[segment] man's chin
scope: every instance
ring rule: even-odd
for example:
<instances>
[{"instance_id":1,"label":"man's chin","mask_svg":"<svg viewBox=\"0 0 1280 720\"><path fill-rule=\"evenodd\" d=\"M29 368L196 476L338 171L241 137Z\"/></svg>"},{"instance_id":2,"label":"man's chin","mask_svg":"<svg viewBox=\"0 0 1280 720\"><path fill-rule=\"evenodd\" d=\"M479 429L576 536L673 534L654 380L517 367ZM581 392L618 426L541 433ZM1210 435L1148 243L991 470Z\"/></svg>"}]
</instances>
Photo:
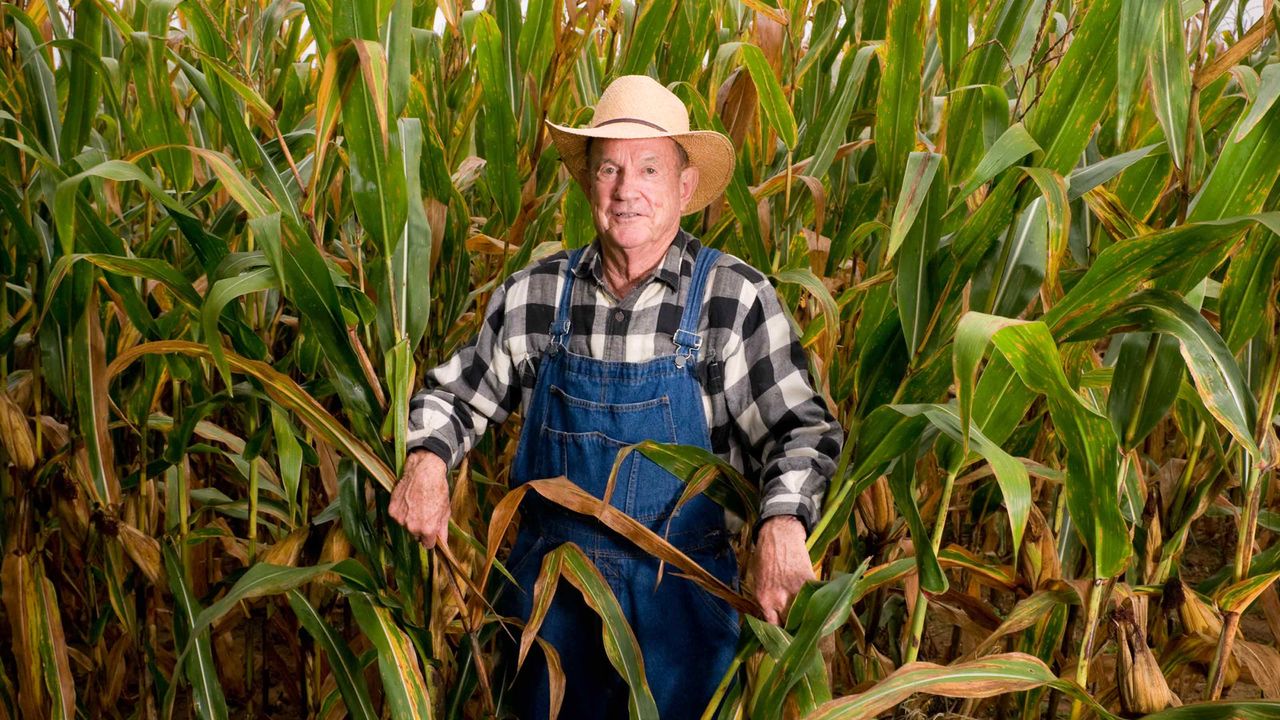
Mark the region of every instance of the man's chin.
<instances>
[{"instance_id":1,"label":"man's chin","mask_svg":"<svg viewBox=\"0 0 1280 720\"><path fill-rule=\"evenodd\" d=\"M652 233L640 228L623 228L612 228L601 235L603 241L615 248L622 249L634 249L652 245L657 241Z\"/></svg>"}]
</instances>

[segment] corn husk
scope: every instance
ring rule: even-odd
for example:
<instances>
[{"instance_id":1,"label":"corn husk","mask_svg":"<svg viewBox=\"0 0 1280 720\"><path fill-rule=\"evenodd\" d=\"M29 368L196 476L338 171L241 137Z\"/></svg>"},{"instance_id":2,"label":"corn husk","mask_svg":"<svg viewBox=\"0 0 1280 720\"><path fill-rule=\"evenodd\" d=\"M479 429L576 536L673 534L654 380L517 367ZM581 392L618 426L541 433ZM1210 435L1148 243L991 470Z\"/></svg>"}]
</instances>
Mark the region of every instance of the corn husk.
<instances>
[{"instance_id":1,"label":"corn husk","mask_svg":"<svg viewBox=\"0 0 1280 720\"><path fill-rule=\"evenodd\" d=\"M1215 638L1222 633L1222 617L1192 589L1180 580L1173 580L1166 587L1166 605L1176 609L1184 629L1188 634L1204 635Z\"/></svg>"},{"instance_id":2,"label":"corn husk","mask_svg":"<svg viewBox=\"0 0 1280 720\"><path fill-rule=\"evenodd\" d=\"M22 471L28 471L34 468L36 456L35 440L30 425L22 411L4 391L0 391L0 439L11 461Z\"/></svg>"},{"instance_id":3,"label":"corn husk","mask_svg":"<svg viewBox=\"0 0 1280 720\"><path fill-rule=\"evenodd\" d=\"M1125 599L1113 613L1111 618L1116 634L1117 649L1115 672L1122 710L1128 715L1139 716L1160 711L1171 706L1181 706L1181 701L1170 689L1157 660L1147 644L1140 619L1145 618L1145 599L1131 597Z\"/></svg>"},{"instance_id":4,"label":"corn husk","mask_svg":"<svg viewBox=\"0 0 1280 720\"><path fill-rule=\"evenodd\" d=\"M1033 588L1043 587L1046 583L1061 578L1061 565L1058 553L1056 539L1052 530L1038 508L1032 505L1023 539L1022 548L1018 558L1021 574L1027 578Z\"/></svg>"},{"instance_id":5,"label":"corn husk","mask_svg":"<svg viewBox=\"0 0 1280 720\"><path fill-rule=\"evenodd\" d=\"M892 497L886 476L880 476L863 492L856 498L856 507L865 527L870 534L876 537L882 538L888 535L896 516L892 501Z\"/></svg>"}]
</instances>

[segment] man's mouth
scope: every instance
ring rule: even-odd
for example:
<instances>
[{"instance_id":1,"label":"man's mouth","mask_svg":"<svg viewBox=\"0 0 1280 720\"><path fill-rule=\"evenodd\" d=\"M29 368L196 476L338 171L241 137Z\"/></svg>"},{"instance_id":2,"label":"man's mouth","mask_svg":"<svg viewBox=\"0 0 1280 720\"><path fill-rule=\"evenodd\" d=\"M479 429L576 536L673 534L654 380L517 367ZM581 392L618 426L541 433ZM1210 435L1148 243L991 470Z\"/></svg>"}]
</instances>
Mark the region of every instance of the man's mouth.
<instances>
[{"instance_id":1,"label":"man's mouth","mask_svg":"<svg viewBox=\"0 0 1280 720\"><path fill-rule=\"evenodd\" d=\"M640 214L635 212L614 212L612 214L615 219L622 220L629 220L635 218L640 217Z\"/></svg>"}]
</instances>

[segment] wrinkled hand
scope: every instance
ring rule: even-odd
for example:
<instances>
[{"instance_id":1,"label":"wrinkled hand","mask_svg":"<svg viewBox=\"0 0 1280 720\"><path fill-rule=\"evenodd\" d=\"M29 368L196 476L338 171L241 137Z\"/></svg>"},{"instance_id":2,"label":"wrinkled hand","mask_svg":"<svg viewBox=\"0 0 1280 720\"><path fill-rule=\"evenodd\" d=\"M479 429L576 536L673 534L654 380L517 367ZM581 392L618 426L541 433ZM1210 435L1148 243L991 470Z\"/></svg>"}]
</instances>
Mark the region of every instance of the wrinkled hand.
<instances>
[{"instance_id":1,"label":"wrinkled hand","mask_svg":"<svg viewBox=\"0 0 1280 720\"><path fill-rule=\"evenodd\" d=\"M813 570L805 543L806 533L803 523L795 516L776 516L768 519L760 526L754 557L755 598L763 610L765 621L779 626L785 619L787 609L791 601L804 583L816 577Z\"/></svg>"},{"instance_id":2,"label":"wrinkled hand","mask_svg":"<svg viewBox=\"0 0 1280 720\"><path fill-rule=\"evenodd\" d=\"M447 542L449 521L451 512L446 463L437 455L428 451L410 453L406 460L403 475L393 490L388 510L391 517L402 525L428 549Z\"/></svg>"}]
</instances>

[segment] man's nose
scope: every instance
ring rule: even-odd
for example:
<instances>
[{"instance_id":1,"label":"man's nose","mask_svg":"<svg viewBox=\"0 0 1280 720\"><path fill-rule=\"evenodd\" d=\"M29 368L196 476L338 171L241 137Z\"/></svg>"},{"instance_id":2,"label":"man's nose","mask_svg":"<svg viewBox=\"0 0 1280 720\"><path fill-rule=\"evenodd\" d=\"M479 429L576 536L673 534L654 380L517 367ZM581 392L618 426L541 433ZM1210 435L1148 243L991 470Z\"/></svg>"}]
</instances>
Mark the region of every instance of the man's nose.
<instances>
[{"instance_id":1,"label":"man's nose","mask_svg":"<svg viewBox=\"0 0 1280 720\"><path fill-rule=\"evenodd\" d=\"M616 179L613 186L613 190L612 194L614 198L624 198L636 196L637 188L637 184L634 174L628 171L624 170L617 173Z\"/></svg>"}]
</instances>

